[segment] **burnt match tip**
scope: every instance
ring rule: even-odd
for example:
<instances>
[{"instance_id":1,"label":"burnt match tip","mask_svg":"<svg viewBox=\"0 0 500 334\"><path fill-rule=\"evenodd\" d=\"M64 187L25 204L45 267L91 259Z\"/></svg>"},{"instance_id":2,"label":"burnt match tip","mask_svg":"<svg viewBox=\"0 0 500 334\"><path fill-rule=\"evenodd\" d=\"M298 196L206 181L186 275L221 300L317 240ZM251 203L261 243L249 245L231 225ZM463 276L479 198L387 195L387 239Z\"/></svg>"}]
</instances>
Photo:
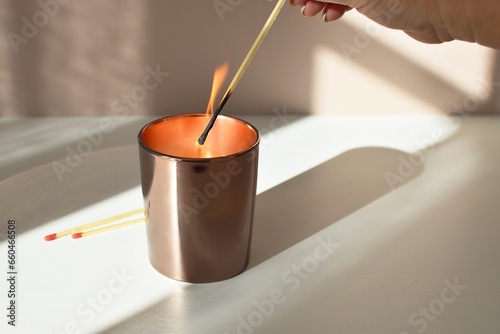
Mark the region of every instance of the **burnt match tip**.
<instances>
[{"instance_id":1,"label":"burnt match tip","mask_svg":"<svg viewBox=\"0 0 500 334\"><path fill-rule=\"evenodd\" d=\"M52 241L52 240L56 239L57 235L55 232L54 234L46 235L44 238L44 240L48 241Z\"/></svg>"},{"instance_id":2,"label":"burnt match tip","mask_svg":"<svg viewBox=\"0 0 500 334\"><path fill-rule=\"evenodd\" d=\"M204 145L204 144L206 140L206 136L207 138L206 134L202 134L199 138L198 140L198 144L200 145Z\"/></svg>"},{"instance_id":3,"label":"burnt match tip","mask_svg":"<svg viewBox=\"0 0 500 334\"><path fill-rule=\"evenodd\" d=\"M228 95L226 95L216 111L213 114L205 129L201 135L198 140L198 145L202 145L204 144L209 133L214 125L217 118L222 108L225 104L225 101L227 101Z\"/></svg>"}]
</instances>

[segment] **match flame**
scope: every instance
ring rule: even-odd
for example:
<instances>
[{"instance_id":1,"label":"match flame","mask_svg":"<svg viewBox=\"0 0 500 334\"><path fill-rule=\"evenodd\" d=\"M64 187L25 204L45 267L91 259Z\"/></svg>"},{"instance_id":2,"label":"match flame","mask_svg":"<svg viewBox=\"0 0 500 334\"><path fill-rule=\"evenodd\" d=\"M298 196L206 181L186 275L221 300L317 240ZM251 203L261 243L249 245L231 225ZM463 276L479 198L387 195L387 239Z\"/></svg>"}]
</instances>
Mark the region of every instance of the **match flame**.
<instances>
[{"instance_id":1,"label":"match flame","mask_svg":"<svg viewBox=\"0 0 500 334\"><path fill-rule=\"evenodd\" d=\"M224 83L225 79L227 76L229 68L229 66L227 62L225 62L225 63L216 68L214 75L212 89L206 112L207 115L211 115L215 112L214 111L215 100L223 83Z\"/></svg>"}]
</instances>

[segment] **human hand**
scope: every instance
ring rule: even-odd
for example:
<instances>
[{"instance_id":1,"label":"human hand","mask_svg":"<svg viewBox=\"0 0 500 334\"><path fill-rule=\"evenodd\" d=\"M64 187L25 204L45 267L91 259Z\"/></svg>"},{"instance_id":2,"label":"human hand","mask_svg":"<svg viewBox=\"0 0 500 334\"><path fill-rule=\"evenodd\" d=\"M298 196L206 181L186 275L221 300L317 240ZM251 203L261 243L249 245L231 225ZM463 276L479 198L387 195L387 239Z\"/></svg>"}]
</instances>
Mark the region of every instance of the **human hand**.
<instances>
[{"instance_id":1,"label":"human hand","mask_svg":"<svg viewBox=\"0 0 500 334\"><path fill-rule=\"evenodd\" d=\"M438 0L424 0L416 1L394 0L325 0L321 1L311 0L291 0L292 6L301 6L303 16L312 17L322 12L324 22L328 22L336 20L343 16L345 12L352 8L376 22L387 27L402 30L412 37L422 42L429 43L438 43L454 39L450 35L443 27L435 28L435 22L441 21L436 17L439 12L437 6Z\"/></svg>"},{"instance_id":2,"label":"human hand","mask_svg":"<svg viewBox=\"0 0 500 334\"><path fill-rule=\"evenodd\" d=\"M353 8L374 21L386 27L405 31L408 35L419 41L426 43L440 43L456 39L473 42L500 49L500 30L497 26L500 19L500 1L496 0L421 0L417 1L405 0L290 0L291 6L301 6L303 16L312 17L322 12L324 22L335 21L343 16L345 12Z\"/></svg>"}]
</instances>

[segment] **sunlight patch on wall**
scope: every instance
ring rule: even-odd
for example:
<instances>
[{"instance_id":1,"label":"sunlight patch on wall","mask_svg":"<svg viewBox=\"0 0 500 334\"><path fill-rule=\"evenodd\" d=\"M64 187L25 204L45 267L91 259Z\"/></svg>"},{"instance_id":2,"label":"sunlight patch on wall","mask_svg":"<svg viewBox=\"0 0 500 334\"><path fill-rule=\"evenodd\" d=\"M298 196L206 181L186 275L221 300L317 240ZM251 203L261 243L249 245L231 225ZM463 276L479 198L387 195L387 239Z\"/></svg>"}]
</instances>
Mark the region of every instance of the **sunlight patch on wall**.
<instances>
[{"instance_id":1,"label":"sunlight patch on wall","mask_svg":"<svg viewBox=\"0 0 500 334\"><path fill-rule=\"evenodd\" d=\"M341 55L326 47L317 47L314 52L312 99L312 110L314 114L399 114L432 113L439 112L433 106L415 97L411 93L401 89L388 82L382 77L376 76L367 69L347 60Z\"/></svg>"},{"instance_id":2,"label":"sunlight patch on wall","mask_svg":"<svg viewBox=\"0 0 500 334\"><path fill-rule=\"evenodd\" d=\"M380 43L409 60L421 66L465 94L476 94L478 85L484 82L491 83L492 77L492 70L495 64L495 50L472 43L457 41L448 42L439 45L421 43L411 38L401 31L389 29L382 27L356 12L352 11L342 19L354 27L360 33L376 39Z\"/></svg>"}]
</instances>

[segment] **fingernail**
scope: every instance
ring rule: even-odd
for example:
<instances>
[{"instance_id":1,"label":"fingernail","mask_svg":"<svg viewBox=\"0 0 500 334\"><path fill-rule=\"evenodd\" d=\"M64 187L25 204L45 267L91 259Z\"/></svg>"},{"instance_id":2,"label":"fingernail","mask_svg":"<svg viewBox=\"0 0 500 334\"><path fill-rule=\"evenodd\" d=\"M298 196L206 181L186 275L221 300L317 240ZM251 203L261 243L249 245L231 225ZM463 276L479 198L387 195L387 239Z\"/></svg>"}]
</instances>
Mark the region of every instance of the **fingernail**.
<instances>
[{"instance_id":1,"label":"fingernail","mask_svg":"<svg viewBox=\"0 0 500 334\"><path fill-rule=\"evenodd\" d=\"M292 7L296 7L296 6L293 2L293 0L290 0L290 4Z\"/></svg>"},{"instance_id":2,"label":"fingernail","mask_svg":"<svg viewBox=\"0 0 500 334\"><path fill-rule=\"evenodd\" d=\"M331 21L333 20L329 19L328 14L328 8L326 5L323 9L322 13L323 13L322 17L324 22L326 23L333 22Z\"/></svg>"},{"instance_id":3,"label":"fingernail","mask_svg":"<svg viewBox=\"0 0 500 334\"><path fill-rule=\"evenodd\" d=\"M306 6L304 6L306 5L302 6L301 11L301 15L304 16L306 16L304 14Z\"/></svg>"},{"instance_id":4,"label":"fingernail","mask_svg":"<svg viewBox=\"0 0 500 334\"><path fill-rule=\"evenodd\" d=\"M324 10L323 8L323 13L322 17L325 24L326 23L331 22L328 20L326 6Z\"/></svg>"}]
</instances>

